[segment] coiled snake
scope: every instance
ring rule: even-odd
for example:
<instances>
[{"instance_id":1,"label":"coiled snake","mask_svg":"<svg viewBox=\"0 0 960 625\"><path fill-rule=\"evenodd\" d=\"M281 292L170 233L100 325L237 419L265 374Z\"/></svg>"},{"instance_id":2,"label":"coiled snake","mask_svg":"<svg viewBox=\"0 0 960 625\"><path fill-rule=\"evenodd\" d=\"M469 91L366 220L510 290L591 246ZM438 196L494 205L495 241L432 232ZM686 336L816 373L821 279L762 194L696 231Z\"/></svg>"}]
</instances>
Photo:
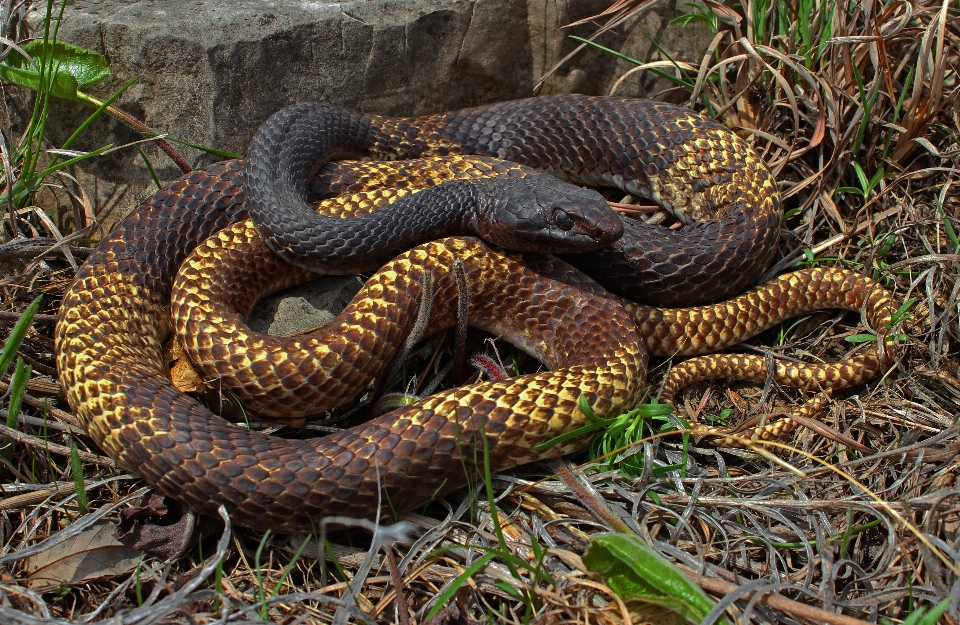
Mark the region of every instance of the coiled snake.
<instances>
[{"instance_id":1,"label":"coiled snake","mask_svg":"<svg viewBox=\"0 0 960 625\"><path fill-rule=\"evenodd\" d=\"M543 373L449 390L336 435L310 440L281 440L221 420L172 387L162 358L172 283L185 258L182 300L199 310L208 299L185 276L203 274L205 257L236 253L242 261L274 263L273 275L285 273L244 220L243 162L219 163L169 184L123 221L82 268L63 300L55 338L59 372L69 402L93 439L114 459L169 494L208 514L224 503L237 524L283 531L309 531L323 515L371 516L379 500L407 508L456 489L469 479L486 443L493 466L499 470L581 448L583 439L572 440L537 454L533 445L584 423L578 403L582 394L598 416L613 416L632 407L643 397L648 350L666 355L715 349L752 335L796 312L838 305L864 311L882 338L890 301L883 289L848 272L827 269L784 276L731 302L697 309L662 311L616 301L567 264L552 257L506 254L468 237L425 243L395 258L373 276L338 321L352 321L338 343L297 363L279 359L278 386L290 388L314 369L337 370L331 384L353 384L408 331L426 273L432 277L434 293L433 327L454 323L456 288L449 268L460 263L471 292L470 322L508 333L552 369ZM747 241L760 222L763 241L776 240L776 189L758 158L734 134L684 109L649 102L566 96L501 104L433 117L399 120L343 112L330 127L358 140L352 148L326 155L356 152L358 144L380 158L480 151L483 144L510 158L520 135L533 133L542 146L516 158L581 182L611 182L672 207L693 206L697 218L720 216L682 229L678 236L714 241L703 250L674 250L656 239L664 230L654 229L651 266L673 268L658 280L666 302L681 296L685 279L702 285L701 294L720 281L738 290L742 272L758 276L773 252L763 251L741 260L729 257L729 240ZM775 372L784 383L839 385L873 377L886 359L885 348L834 365ZM692 361L682 378L757 376L757 362ZM686 274L699 262L685 262L720 248L727 279ZM276 185L287 205L301 211L306 194L304 181L293 177ZM250 159L271 142L269 122L251 144ZM305 238L272 244L282 251L308 245L314 235L307 229ZM257 374L276 357L271 351L264 361L234 363ZM343 363L356 366L357 376L335 369ZM269 232L272 223L261 216L258 228ZM619 141L621 150L595 156ZM264 348L257 342L243 357ZM621 259L629 243L615 249Z\"/></svg>"}]
</instances>

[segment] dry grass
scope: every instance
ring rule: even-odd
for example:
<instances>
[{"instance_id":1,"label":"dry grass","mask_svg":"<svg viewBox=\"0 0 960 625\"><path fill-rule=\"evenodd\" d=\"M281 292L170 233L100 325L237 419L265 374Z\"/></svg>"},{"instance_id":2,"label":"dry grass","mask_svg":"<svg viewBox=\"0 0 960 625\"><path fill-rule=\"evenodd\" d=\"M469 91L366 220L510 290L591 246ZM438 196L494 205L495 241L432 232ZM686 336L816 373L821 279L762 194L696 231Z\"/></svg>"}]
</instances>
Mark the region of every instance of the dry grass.
<instances>
[{"instance_id":1,"label":"dry grass","mask_svg":"<svg viewBox=\"0 0 960 625\"><path fill-rule=\"evenodd\" d=\"M76 267L60 252L34 259L49 240L34 238L27 249L0 246L3 327L9 328L33 296L47 295L20 353L33 368L12 457L2 463L4 498L0 503L0 618L4 623L87 622L255 622L263 611L278 622L422 622L432 600L491 548L500 548L497 524L514 556L531 564L513 571L498 557L474 573L454 598L462 614L447 621L576 622L670 621L661 615L634 613L584 569L580 557L593 533L626 526L682 567L744 622L904 620L914 608L954 597L943 623L958 623L960 580L960 374L956 352L960 334L960 221L952 186L960 153L956 72L960 23L951 5L919 2L861 3L836 12L828 1L747 2L738 12L717 4L704 18L717 21L718 33L704 58L660 61L634 71L661 70L685 82L692 102L750 138L781 181L788 214L777 272L800 263L839 263L880 279L902 300L917 299L896 350L898 361L884 378L833 400L821 421L870 450L866 453L806 429L777 444L745 451L702 447L647 430L633 448L644 460L639 471L616 470L580 455L576 469L556 464L493 477L495 507L481 492L469 491L406 518L413 541L374 550L368 529L329 530L338 561L323 559L314 541L296 558L303 539L220 529L172 563L146 557L137 568L50 590L31 588L29 556L56 542L70 546L88 523L117 520L117 511L142 494L143 481L121 474L85 439L72 415L44 407L65 404L55 385L50 319ZM791 391L720 382L687 391L681 411L687 417L740 420L783 412L804 398ZM842 339L857 333L857 315L823 313L751 341L756 351L803 359L834 359L853 347ZM35 213L20 215L24 235L58 239L86 218L70 198L83 197L67 179L42 192L62 207L58 220L43 223ZM599 23L627 24L646 3L622 0ZM86 503L78 502L68 455L71 441L80 449ZM551 580L535 577L535 541L546 550L539 566ZM71 250L80 263L89 249L80 245ZM810 605L835 614L803 614Z\"/></svg>"}]
</instances>

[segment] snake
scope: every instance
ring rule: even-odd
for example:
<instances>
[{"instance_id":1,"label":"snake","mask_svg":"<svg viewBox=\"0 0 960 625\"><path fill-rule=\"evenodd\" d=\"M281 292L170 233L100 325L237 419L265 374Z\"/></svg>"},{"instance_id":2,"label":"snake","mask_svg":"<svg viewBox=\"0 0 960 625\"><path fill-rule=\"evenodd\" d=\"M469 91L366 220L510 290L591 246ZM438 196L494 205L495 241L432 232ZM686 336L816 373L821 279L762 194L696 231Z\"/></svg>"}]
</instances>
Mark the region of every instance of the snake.
<instances>
[{"instance_id":1,"label":"snake","mask_svg":"<svg viewBox=\"0 0 960 625\"><path fill-rule=\"evenodd\" d=\"M94 442L121 466L140 475L164 493L209 514L223 504L238 525L289 532L312 530L324 515L369 517L383 511L395 513L451 492L478 477L483 457L498 471L583 448L584 436L535 452L537 443L585 424L581 397L599 418L614 416L635 406L644 394L649 343L670 342L642 332L633 312L581 270L556 257L499 251L476 239L460 237L422 243L396 257L375 273L343 314L353 323L344 332L347 360L384 357L378 335L393 345L408 329L426 283L434 286L434 327L455 324L456 281L450 267L461 267L471 294L470 323L508 332L550 369L538 373L447 390L353 428L320 439L284 440L224 421L171 385L163 356L163 342L169 337L171 288L187 257L218 256L220 245L263 259L269 240L262 222L247 221L249 159L220 162L171 182L124 219L83 266L63 298L54 339L60 377L69 404ZM626 188L668 203L709 207L720 197L711 180L727 194L725 214L742 227L747 204L778 205L774 194L757 191L770 177L743 141L691 112L658 103L616 101L614 108L629 108L635 119L662 118L666 110L673 121L655 130L680 146L672 151L660 149ZM731 302L687 310L688 320L672 334L677 342L672 353L721 344L709 332L722 339L758 332L765 322L790 314L802 294L831 284L849 308L887 310L889 298L860 276L853 290L838 288L848 276L835 270L792 277L778 287L762 286ZM457 114L399 120L356 114L349 118L379 128L374 157L422 156L431 142L453 141L437 128L449 128ZM882 337L877 355L806 373L806 384L855 381L855 368L872 377L885 360ZM496 122L506 109L500 104L464 112L464 144L477 138L475 126L505 137ZM537 112L573 102L608 107L607 99L540 98L512 105L526 115L520 128L538 128ZM571 174L567 180L618 180L624 170ZM729 157L711 157L714 132L735 148ZM716 375L716 364L690 367L687 380ZM583 156L577 146L556 150L561 165ZM385 304L399 315L391 321L373 314L370 307ZM298 181L294 203L305 199L307 184ZM744 181L736 164L755 163ZM453 148L439 144L435 155L448 158ZM671 263L670 246L654 248ZM685 290L662 280L667 294ZM527 157L527 167L551 164ZM309 364L328 367L327 357ZM628 132L648 132L641 123ZM302 175L313 174L314 158Z\"/></svg>"},{"instance_id":2,"label":"snake","mask_svg":"<svg viewBox=\"0 0 960 625\"><path fill-rule=\"evenodd\" d=\"M307 180L330 159L357 156L380 160L459 156L489 156L531 167L575 184L614 188L662 206L684 225L675 231L633 220L625 221L621 238L593 254L563 257L612 292L663 306L680 306L714 302L742 292L760 281L776 254L780 228L780 200L775 180L755 151L741 138L721 124L682 106L629 98L556 95L510 101L414 118L393 118L360 113L325 103L300 103L278 111L258 128L248 148L245 173L246 204L258 231L277 255L295 266L322 269L327 218L311 209Z\"/></svg>"}]
</instances>

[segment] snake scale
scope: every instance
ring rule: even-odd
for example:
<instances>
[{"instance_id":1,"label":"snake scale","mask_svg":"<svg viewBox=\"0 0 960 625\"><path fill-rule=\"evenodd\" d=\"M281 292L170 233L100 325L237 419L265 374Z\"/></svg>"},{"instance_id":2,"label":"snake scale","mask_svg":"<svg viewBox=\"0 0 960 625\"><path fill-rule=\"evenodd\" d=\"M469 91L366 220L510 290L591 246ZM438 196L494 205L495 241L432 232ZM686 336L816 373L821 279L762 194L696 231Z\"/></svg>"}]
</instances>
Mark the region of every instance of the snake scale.
<instances>
[{"instance_id":1,"label":"snake scale","mask_svg":"<svg viewBox=\"0 0 960 625\"><path fill-rule=\"evenodd\" d=\"M380 504L393 513L455 490L476 476L476 463L486 445L493 468L501 470L583 447L582 437L537 453L533 445L585 423L577 402L583 395L600 418L632 408L644 394L648 349L657 354L702 353L750 336L793 314L835 305L863 311L881 334L890 299L876 284L848 272L828 269L789 274L723 304L671 311L644 307L610 295L561 259L498 251L477 239L457 237L424 243L394 258L374 274L340 317L343 351L293 365L272 354L281 367L280 386L292 387L313 370L335 368L339 357L365 375L368 362L385 357L410 329L423 284L433 283L433 327L455 324L456 286L450 267L461 265L470 290L470 323L507 334L548 366L550 371L448 390L338 434L312 440L283 440L225 422L177 390L169 380L161 348L170 331L170 296L178 270L202 276L206 260L235 252L243 262L273 262L257 233L301 231L303 237L268 244L282 253L313 245L315 235L298 220L309 206L306 181L318 165L315 159L273 187L293 211L276 221L245 222L252 187L244 185L245 170L260 149L285 143L268 125L255 137L247 160L218 163L170 183L119 224L79 272L63 300L55 337L59 373L68 401L95 442L120 465L141 475L165 493L209 514L223 503L237 524L280 531L310 531L324 514L370 517ZM684 300L685 280L700 285L698 296L711 297L720 281L725 289L744 290L762 272L772 253L747 240L776 241L778 225L776 190L760 160L733 133L683 108L643 101L565 96L498 104L423 118L395 119L335 111L336 124L318 129L349 145L324 152L321 160L365 151L380 159L488 151L578 182L611 184L657 201L691 224L664 240L665 229L648 227L615 249L602 269L590 268L608 249L581 265L603 283L627 259L635 264L632 245L651 245L648 271L669 270L651 278L656 303ZM773 373L778 380L817 388L853 384L876 375L888 357L883 346L874 354L854 356L832 366L784 368ZM683 383L707 377L758 377L758 363L743 357L685 361ZM725 260L709 279L694 271L711 250ZM193 310L209 299L186 280L180 302L194 298ZM315 132L317 105L293 108L294 117L307 110ZM262 364L239 363L239 369L267 373ZM518 138L532 138L540 148L517 147ZM364 384L338 374L331 384ZM731 252L745 249L755 252L742 260ZM242 354L244 359L264 346L259 342ZM704 247L676 248L695 241Z\"/></svg>"}]
</instances>

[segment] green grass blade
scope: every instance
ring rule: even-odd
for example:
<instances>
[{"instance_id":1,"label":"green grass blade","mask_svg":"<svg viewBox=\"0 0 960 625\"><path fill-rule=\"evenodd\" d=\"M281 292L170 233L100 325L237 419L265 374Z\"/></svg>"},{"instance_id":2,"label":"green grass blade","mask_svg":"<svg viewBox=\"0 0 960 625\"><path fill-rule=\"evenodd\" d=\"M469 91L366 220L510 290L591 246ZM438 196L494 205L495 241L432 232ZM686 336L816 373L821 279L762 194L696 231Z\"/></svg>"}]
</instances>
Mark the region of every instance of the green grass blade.
<instances>
[{"instance_id":1,"label":"green grass blade","mask_svg":"<svg viewBox=\"0 0 960 625\"><path fill-rule=\"evenodd\" d=\"M267 530L262 537L255 553L255 572L256 586L255 599L262 603L261 612L261 618L267 621L268 609L266 602L267 597L265 591L261 568L261 558L263 549L271 534L271 530Z\"/></svg>"},{"instance_id":2,"label":"green grass blade","mask_svg":"<svg viewBox=\"0 0 960 625\"><path fill-rule=\"evenodd\" d=\"M480 570L491 560L498 554L494 551L483 555L455 579L446 590L438 597L436 602L427 615L425 620L429 621L435 616L472 576Z\"/></svg>"},{"instance_id":3,"label":"green grass blade","mask_svg":"<svg viewBox=\"0 0 960 625\"><path fill-rule=\"evenodd\" d=\"M307 535L295 553L290 563L285 567L272 592L270 598L276 597L285 581L289 576L309 542L311 537Z\"/></svg>"},{"instance_id":4,"label":"green grass blade","mask_svg":"<svg viewBox=\"0 0 960 625\"><path fill-rule=\"evenodd\" d=\"M23 397L32 369L32 365L25 365L22 359L19 357L17 363L10 387L10 397L8 407L8 427L16 428Z\"/></svg>"},{"instance_id":5,"label":"green grass blade","mask_svg":"<svg viewBox=\"0 0 960 625\"><path fill-rule=\"evenodd\" d=\"M167 141L187 146L213 155L225 158L236 159L243 158L244 154L240 154L208 147L192 143L172 137L168 135L164 137ZM145 137L160 136L154 133L143 133Z\"/></svg>"},{"instance_id":6,"label":"green grass blade","mask_svg":"<svg viewBox=\"0 0 960 625\"><path fill-rule=\"evenodd\" d=\"M23 313L15 325L6 341L3 349L0 353L0 378L4 375L17 350L25 337L33 318L39 307L42 296L38 296L31 303Z\"/></svg>"},{"instance_id":7,"label":"green grass blade","mask_svg":"<svg viewBox=\"0 0 960 625\"><path fill-rule=\"evenodd\" d=\"M122 86L104 102L100 103L94 111L78 127L62 145L62 149L67 149L78 136L132 85L139 81L139 77L135 77ZM88 96L82 93L78 94L79 99L87 101Z\"/></svg>"},{"instance_id":8,"label":"green grass blade","mask_svg":"<svg viewBox=\"0 0 960 625\"><path fill-rule=\"evenodd\" d=\"M158 189L162 189L162 185L149 159L139 146L137 146L137 152L141 157L144 162L153 181Z\"/></svg>"},{"instance_id":9,"label":"green grass blade","mask_svg":"<svg viewBox=\"0 0 960 625\"><path fill-rule=\"evenodd\" d=\"M83 470L80 458L79 457L77 447L75 442L71 442L70 453L70 462L72 477L76 490L76 499L81 515L86 514L88 509Z\"/></svg>"},{"instance_id":10,"label":"green grass blade","mask_svg":"<svg viewBox=\"0 0 960 625\"><path fill-rule=\"evenodd\" d=\"M551 447L566 441L589 433L595 430L603 428L608 424L610 420L605 421L590 423L569 432L559 435L533 447L534 451L541 452Z\"/></svg>"},{"instance_id":11,"label":"green grass blade","mask_svg":"<svg viewBox=\"0 0 960 625\"><path fill-rule=\"evenodd\" d=\"M17 363L11 383L10 388L10 398L8 406L7 427L13 429L17 429L20 408L22 404L22 398L26 388L26 384L29 379L32 368L30 365L25 365L22 359L19 357ZM12 439L6 439L3 451L3 456L8 462L12 462L13 456L12 454L14 442Z\"/></svg>"},{"instance_id":12,"label":"green grass blade","mask_svg":"<svg viewBox=\"0 0 960 625\"><path fill-rule=\"evenodd\" d=\"M956 253L960 248L960 240L947 214L938 200L937 203L937 207L941 215L943 225L945 230L953 252Z\"/></svg>"},{"instance_id":13,"label":"green grass blade","mask_svg":"<svg viewBox=\"0 0 960 625\"><path fill-rule=\"evenodd\" d=\"M951 598L947 597L935 606L928 612L921 617L917 625L937 625L941 617L951 603Z\"/></svg>"},{"instance_id":14,"label":"green grass blade","mask_svg":"<svg viewBox=\"0 0 960 625\"><path fill-rule=\"evenodd\" d=\"M643 65L643 63L589 40L575 36L571 36L572 39L593 47L605 52L625 61L638 66ZM690 90L694 88L694 83L673 76L656 68L648 68L649 71L678 85Z\"/></svg>"}]
</instances>

